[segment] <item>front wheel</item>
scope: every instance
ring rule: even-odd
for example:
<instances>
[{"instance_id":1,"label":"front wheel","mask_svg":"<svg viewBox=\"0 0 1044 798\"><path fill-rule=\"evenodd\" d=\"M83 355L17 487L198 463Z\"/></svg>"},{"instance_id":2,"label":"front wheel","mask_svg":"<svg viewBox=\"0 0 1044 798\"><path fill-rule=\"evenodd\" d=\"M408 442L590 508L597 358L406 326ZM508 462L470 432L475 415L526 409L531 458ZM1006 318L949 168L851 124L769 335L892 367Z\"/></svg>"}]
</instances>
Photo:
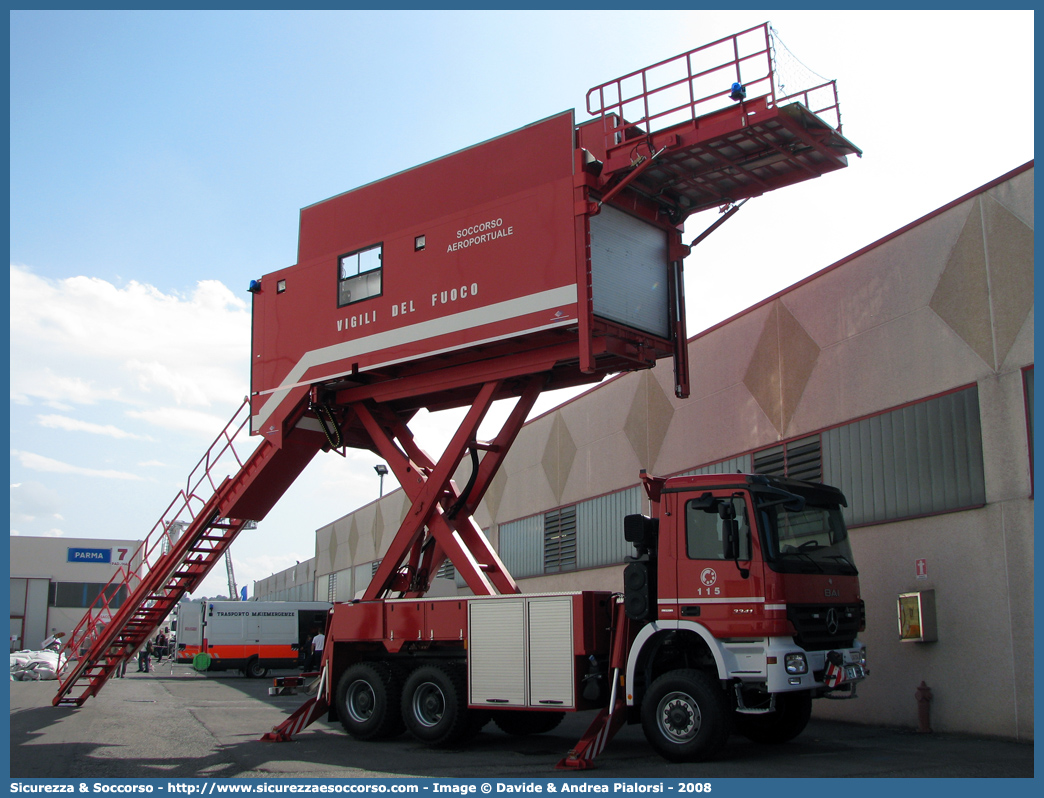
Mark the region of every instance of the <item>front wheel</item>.
<instances>
[{"instance_id":1,"label":"front wheel","mask_svg":"<svg viewBox=\"0 0 1044 798\"><path fill-rule=\"evenodd\" d=\"M383 662L359 663L348 668L340 679L335 696L336 709L342 725L348 734L359 740L370 740L391 737L401 733L403 727L400 714L401 684L395 670Z\"/></svg>"},{"instance_id":2,"label":"front wheel","mask_svg":"<svg viewBox=\"0 0 1044 798\"><path fill-rule=\"evenodd\" d=\"M651 745L665 758L672 761L700 761L713 758L726 743L730 730L730 707L717 679L702 671L685 669L668 672L656 679L648 689L641 706L641 719L644 734Z\"/></svg>"},{"instance_id":3,"label":"front wheel","mask_svg":"<svg viewBox=\"0 0 1044 798\"><path fill-rule=\"evenodd\" d=\"M735 720L736 730L742 735L755 742L765 744L777 744L786 742L798 736L806 727L810 719L812 707L811 693L807 691L784 693L776 695L774 712L763 714L751 714L737 713Z\"/></svg>"}]
</instances>

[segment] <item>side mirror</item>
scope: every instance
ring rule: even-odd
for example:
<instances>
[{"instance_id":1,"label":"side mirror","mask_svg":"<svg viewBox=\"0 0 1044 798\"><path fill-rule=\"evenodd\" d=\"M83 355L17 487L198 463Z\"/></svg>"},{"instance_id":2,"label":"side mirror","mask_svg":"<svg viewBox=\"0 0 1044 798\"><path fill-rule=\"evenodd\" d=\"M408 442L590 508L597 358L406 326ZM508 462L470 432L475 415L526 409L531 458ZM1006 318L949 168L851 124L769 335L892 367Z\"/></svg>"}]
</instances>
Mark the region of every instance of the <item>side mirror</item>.
<instances>
[{"instance_id":1,"label":"side mirror","mask_svg":"<svg viewBox=\"0 0 1044 798\"><path fill-rule=\"evenodd\" d=\"M723 559L728 560L738 560L740 543L739 538L739 525L737 520L733 519L724 519L722 527L723 539Z\"/></svg>"}]
</instances>

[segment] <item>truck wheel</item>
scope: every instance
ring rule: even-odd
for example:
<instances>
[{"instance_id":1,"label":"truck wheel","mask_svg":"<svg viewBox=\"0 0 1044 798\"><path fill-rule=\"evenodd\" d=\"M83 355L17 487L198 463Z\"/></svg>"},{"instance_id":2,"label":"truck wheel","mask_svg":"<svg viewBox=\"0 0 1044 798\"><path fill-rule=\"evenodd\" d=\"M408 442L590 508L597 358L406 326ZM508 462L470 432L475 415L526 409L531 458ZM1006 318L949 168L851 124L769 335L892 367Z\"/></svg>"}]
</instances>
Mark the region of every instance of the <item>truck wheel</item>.
<instances>
[{"instance_id":1,"label":"truck wheel","mask_svg":"<svg viewBox=\"0 0 1044 798\"><path fill-rule=\"evenodd\" d=\"M493 712L494 723L503 731L508 734L520 736L550 732L560 724L565 716L565 712L543 712L516 710L504 710Z\"/></svg>"},{"instance_id":2,"label":"truck wheel","mask_svg":"<svg viewBox=\"0 0 1044 798\"><path fill-rule=\"evenodd\" d=\"M467 708L464 674L461 669L430 665L417 667L407 679L403 692L402 714L406 727L420 741L435 746L452 744L466 736L473 720Z\"/></svg>"},{"instance_id":3,"label":"truck wheel","mask_svg":"<svg viewBox=\"0 0 1044 798\"><path fill-rule=\"evenodd\" d=\"M710 759L724 746L730 731L730 709L724 692L720 689L717 679L702 671L684 669L667 672L656 679L648 689L641 706L641 718L644 734L651 745L665 758L672 761L700 761Z\"/></svg>"},{"instance_id":4,"label":"truck wheel","mask_svg":"<svg viewBox=\"0 0 1044 798\"><path fill-rule=\"evenodd\" d=\"M383 663L359 663L346 670L339 681L335 697L337 713L346 732L358 740L369 740L391 737L401 733L403 727L400 715L401 683L394 670Z\"/></svg>"},{"instance_id":5,"label":"truck wheel","mask_svg":"<svg viewBox=\"0 0 1044 798\"><path fill-rule=\"evenodd\" d=\"M264 678L268 673L268 669L262 664L258 658L252 658L247 664L243 672L249 678Z\"/></svg>"},{"instance_id":6,"label":"truck wheel","mask_svg":"<svg viewBox=\"0 0 1044 798\"><path fill-rule=\"evenodd\" d=\"M810 719L812 707L811 693L806 691L791 693L785 693L776 695L776 710L771 713L754 715L737 713L735 719L736 731L754 742L765 744L777 744L786 742L798 736L806 727Z\"/></svg>"}]
</instances>

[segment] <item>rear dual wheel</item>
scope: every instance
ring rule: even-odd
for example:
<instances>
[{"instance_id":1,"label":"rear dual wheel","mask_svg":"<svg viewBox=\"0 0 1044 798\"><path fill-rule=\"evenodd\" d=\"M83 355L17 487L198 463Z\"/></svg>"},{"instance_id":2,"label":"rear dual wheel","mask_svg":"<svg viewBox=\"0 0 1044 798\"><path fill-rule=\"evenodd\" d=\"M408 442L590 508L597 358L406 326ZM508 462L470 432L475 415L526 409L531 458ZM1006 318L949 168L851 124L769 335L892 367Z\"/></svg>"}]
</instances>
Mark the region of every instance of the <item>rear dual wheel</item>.
<instances>
[{"instance_id":1,"label":"rear dual wheel","mask_svg":"<svg viewBox=\"0 0 1044 798\"><path fill-rule=\"evenodd\" d=\"M335 696L336 710L346 732L356 739L369 740L393 737L401 733L404 727L400 710L401 694L401 680L397 672L388 664L379 662L364 662L349 667L340 679Z\"/></svg>"},{"instance_id":2,"label":"rear dual wheel","mask_svg":"<svg viewBox=\"0 0 1044 798\"><path fill-rule=\"evenodd\" d=\"M488 719L488 714L470 711L467 706L464 669L456 665L422 665L414 670L406 680L402 694L402 718L408 731L420 741L433 746L443 746L452 744L477 733Z\"/></svg>"}]
</instances>

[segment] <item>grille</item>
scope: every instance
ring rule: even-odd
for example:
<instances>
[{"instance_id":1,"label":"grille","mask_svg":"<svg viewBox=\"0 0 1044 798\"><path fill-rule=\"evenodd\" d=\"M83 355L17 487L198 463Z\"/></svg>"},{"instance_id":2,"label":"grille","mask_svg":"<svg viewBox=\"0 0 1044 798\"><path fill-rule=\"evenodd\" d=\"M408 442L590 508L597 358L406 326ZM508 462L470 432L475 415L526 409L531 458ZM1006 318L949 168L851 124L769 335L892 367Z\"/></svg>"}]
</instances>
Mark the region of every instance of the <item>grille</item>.
<instances>
[{"instance_id":1,"label":"grille","mask_svg":"<svg viewBox=\"0 0 1044 798\"><path fill-rule=\"evenodd\" d=\"M788 605L788 619L793 625L796 631L794 642L806 650L824 650L836 648L847 648L853 645L859 629L861 616L861 604L823 605L794 604ZM837 630L831 631L828 617L830 610L836 610Z\"/></svg>"}]
</instances>

